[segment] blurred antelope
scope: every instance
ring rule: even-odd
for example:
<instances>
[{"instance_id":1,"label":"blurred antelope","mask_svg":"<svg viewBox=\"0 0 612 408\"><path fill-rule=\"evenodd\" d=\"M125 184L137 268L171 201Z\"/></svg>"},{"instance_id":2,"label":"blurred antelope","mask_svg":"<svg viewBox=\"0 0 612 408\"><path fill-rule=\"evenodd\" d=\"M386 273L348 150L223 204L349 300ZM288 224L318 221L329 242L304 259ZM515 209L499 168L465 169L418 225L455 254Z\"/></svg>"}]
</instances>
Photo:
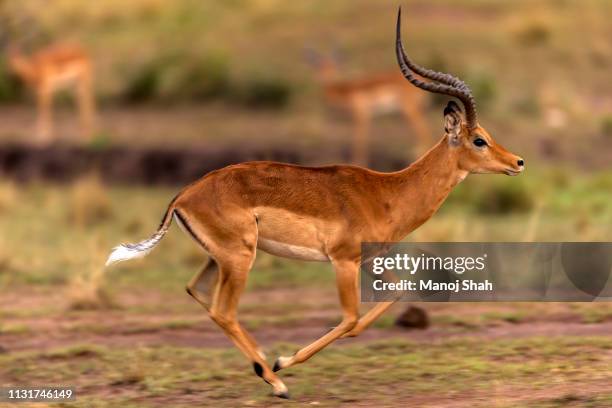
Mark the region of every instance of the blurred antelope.
<instances>
[{"instance_id":1,"label":"blurred antelope","mask_svg":"<svg viewBox=\"0 0 612 408\"><path fill-rule=\"evenodd\" d=\"M60 91L68 89L74 90L77 102L81 126L81 134L83 138L91 136L93 131L95 116L95 106L92 86L93 76L92 62L87 53L79 46L75 44L56 44L48 46L28 55L23 52L19 46L11 42L8 46L8 58L9 66L32 91L36 97L37 105L37 115L36 138L39 143L47 143L53 140L53 121L52 108L53 96Z\"/></svg>"},{"instance_id":2,"label":"blurred antelope","mask_svg":"<svg viewBox=\"0 0 612 408\"><path fill-rule=\"evenodd\" d=\"M23 12L16 12L2 7L0 14L0 40L7 50L6 54L9 67L35 95L37 106L36 140L43 145L53 140L53 122L52 105L54 95L60 91L70 89L74 91L78 106L82 137L91 136L94 130L95 108L93 89L93 69L91 59L85 50L77 44L57 43L42 47L33 52L24 52L22 46L37 35L38 25L31 15Z\"/></svg>"},{"instance_id":3,"label":"blurred antelope","mask_svg":"<svg viewBox=\"0 0 612 408\"><path fill-rule=\"evenodd\" d=\"M379 303L359 319L359 272L362 242L397 242L424 223L437 211L453 188L470 173L494 173L517 175L524 169L524 160L501 147L477 121L475 103L470 90L464 82L450 75L436 72L418 66L405 55L400 37L400 17L398 13L396 52L403 76L416 88L457 98L464 104L465 115L454 101L449 102L444 112L444 136L424 156L403 170L390 173L377 172L362 167L343 165L308 167L270 162L251 162L230 166L210 173L183 189L170 203L157 232L148 239L135 244L123 244L113 249L106 265L146 255L163 239L174 219L210 256L208 263L187 283L187 292L208 311L209 315L252 363L255 373L273 387L274 395L288 399L288 389L275 372L304 362L338 338L358 335L394 303ZM258 248L278 256L313 261L331 262L335 270L338 293L343 317L338 326L291 356L279 357L271 369L256 341L240 324L237 317L238 304ZM415 74L427 79L427 83L417 78Z\"/></svg>"},{"instance_id":4,"label":"blurred antelope","mask_svg":"<svg viewBox=\"0 0 612 408\"><path fill-rule=\"evenodd\" d=\"M339 67L337 55L325 56L317 53L312 50L308 50L308 60L316 68L316 77L322 88L325 99L330 106L339 108L350 113L353 123L352 152L352 161L357 164L367 165L369 148L369 134L373 117L384 113L399 112L403 115L407 123L413 128L417 141L417 146L416 150L420 153L429 144L431 135L425 119L425 109L426 95L407 83L401 74L397 71L374 73L355 78L342 78L342 71Z\"/></svg>"}]
</instances>

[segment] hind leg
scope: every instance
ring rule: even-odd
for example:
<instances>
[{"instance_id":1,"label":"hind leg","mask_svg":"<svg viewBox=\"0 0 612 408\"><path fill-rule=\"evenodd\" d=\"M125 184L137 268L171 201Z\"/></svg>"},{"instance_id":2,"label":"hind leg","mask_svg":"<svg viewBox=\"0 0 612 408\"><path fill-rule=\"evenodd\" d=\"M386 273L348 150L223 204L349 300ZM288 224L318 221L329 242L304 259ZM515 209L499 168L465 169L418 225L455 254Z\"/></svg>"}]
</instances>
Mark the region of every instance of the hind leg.
<instances>
[{"instance_id":1,"label":"hind leg","mask_svg":"<svg viewBox=\"0 0 612 408\"><path fill-rule=\"evenodd\" d=\"M211 257L204 266L189 282L186 287L187 293L191 296L207 310L210 310L212 299L217 282L219 272L217 262Z\"/></svg>"},{"instance_id":2,"label":"hind leg","mask_svg":"<svg viewBox=\"0 0 612 408\"><path fill-rule=\"evenodd\" d=\"M42 86L37 92L37 112L36 135L36 141L41 144L46 144L50 142L52 137L52 97L53 99L52 90L47 86Z\"/></svg>"},{"instance_id":3,"label":"hind leg","mask_svg":"<svg viewBox=\"0 0 612 408\"><path fill-rule=\"evenodd\" d=\"M255 219L252 214L246 213L234 212L231 218L222 220L212 217L190 213L186 210L177 206L175 213L180 222L196 241L209 250L213 259L188 283L188 292L207 309L211 318L225 333L235 345L252 363L256 374L273 387L273 394L282 398L288 398L288 391L286 386L268 365L259 347L253 338L238 322L237 313L239 299L245 287L248 274L255 258L258 233ZM213 280L216 282L214 288L209 287L199 294L198 289L204 287ZM207 224L201 221L207 219Z\"/></svg>"},{"instance_id":4,"label":"hind leg","mask_svg":"<svg viewBox=\"0 0 612 408\"><path fill-rule=\"evenodd\" d=\"M211 319L217 323L226 334L252 363L256 374L273 387L273 395L283 398L289 398L288 390L286 386L268 365L254 340L240 324L237 318L237 311L239 298L244 289L252 261L246 262L235 262L236 255L232 255L232 262L220 261L220 277L217 289L209 312Z\"/></svg>"},{"instance_id":5,"label":"hind leg","mask_svg":"<svg viewBox=\"0 0 612 408\"><path fill-rule=\"evenodd\" d=\"M187 293L191 296L207 310L210 312L214 294L216 289L219 275L219 268L217 262L211 257L204 266L188 283L186 289ZM247 340L250 344L255 349L262 359L266 358L265 354L257 344L254 338L248 332L244 331L244 334Z\"/></svg>"}]
</instances>

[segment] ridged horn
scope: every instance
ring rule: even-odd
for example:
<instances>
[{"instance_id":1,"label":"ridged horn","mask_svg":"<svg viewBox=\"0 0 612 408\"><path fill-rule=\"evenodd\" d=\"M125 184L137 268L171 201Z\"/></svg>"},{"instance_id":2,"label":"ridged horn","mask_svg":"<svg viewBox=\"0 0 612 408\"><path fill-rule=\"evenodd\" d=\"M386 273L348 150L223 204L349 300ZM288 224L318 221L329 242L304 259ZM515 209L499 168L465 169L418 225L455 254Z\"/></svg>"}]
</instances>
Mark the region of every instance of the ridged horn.
<instances>
[{"instance_id":1,"label":"ridged horn","mask_svg":"<svg viewBox=\"0 0 612 408\"><path fill-rule=\"evenodd\" d=\"M477 126L476 108L474 98L467 84L459 79L449 74L433 71L420 66L411 61L406 54L401 39L401 7L399 7L396 28L396 57L401 70L405 78L414 85L422 89L430 92L444 94L458 98L464 106L466 117L467 125L470 130ZM423 77L440 83L426 82L422 81L414 76L413 72Z\"/></svg>"}]
</instances>

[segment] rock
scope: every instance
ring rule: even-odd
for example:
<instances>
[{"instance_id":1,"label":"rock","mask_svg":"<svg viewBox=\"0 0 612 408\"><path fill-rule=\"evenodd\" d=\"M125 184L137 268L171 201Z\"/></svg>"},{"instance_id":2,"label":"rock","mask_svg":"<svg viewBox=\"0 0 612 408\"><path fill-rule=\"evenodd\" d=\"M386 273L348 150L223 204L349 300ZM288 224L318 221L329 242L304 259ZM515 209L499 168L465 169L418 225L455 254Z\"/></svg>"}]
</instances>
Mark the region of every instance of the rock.
<instances>
[{"instance_id":1,"label":"rock","mask_svg":"<svg viewBox=\"0 0 612 408\"><path fill-rule=\"evenodd\" d=\"M401 327L409 329L426 329L430 324L428 316L425 310L421 308L413 306L408 306L405 311L400 314L395 321L395 325Z\"/></svg>"}]
</instances>

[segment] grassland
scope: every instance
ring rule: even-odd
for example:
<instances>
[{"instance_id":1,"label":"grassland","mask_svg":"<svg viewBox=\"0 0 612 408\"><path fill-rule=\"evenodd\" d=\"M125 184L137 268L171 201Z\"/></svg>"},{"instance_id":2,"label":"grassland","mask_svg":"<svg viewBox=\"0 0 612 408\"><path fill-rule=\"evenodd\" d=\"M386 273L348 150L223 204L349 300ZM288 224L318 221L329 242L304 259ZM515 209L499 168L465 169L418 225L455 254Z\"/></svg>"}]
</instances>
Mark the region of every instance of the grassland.
<instances>
[{"instance_id":1,"label":"grassland","mask_svg":"<svg viewBox=\"0 0 612 408\"><path fill-rule=\"evenodd\" d=\"M220 406L276 406L301 404L327 407L340 406L482 406L514 407L523 406L556 407L566 406L605 407L612 403L609 366L611 346L607 339L583 337L567 339L538 338L490 341L484 344L476 339L451 340L424 346L407 340L396 340L333 348L318 357L316 363L300 366L285 374L288 385L297 397L289 403L270 399L259 379L246 370L241 357L229 350L164 347L117 348L80 346L46 352L30 352L0 357L0 376L24 383L47 382L76 385L80 393L76 402L64 406L93 407L121 406L128 407L215 405ZM279 345L274 352L291 350L290 345ZM590 383L589 387L580 386L586 382Z\"/></svg>"},{"instance_id":2,"label":"grassland","mask_svg":"<svg viewBox=\"0 0 612 408\"><path fill-rule=\"evenodd\" d=\"M110 247L124 240L137 240L151 233L175 189L165 188L107 187L90 175L69 186L0 184L0 230L12 233L0 236L0 384L36 384L42 381L75 385L80 395L75 406L185 406L196 403L219 406L266 406L283 403L269 399L266 386L252 374L248 363L182 289L206 257L180 230L174 229L150 257L103 271L102 265ZM405 305L397 305L360 338L339 342L305 365L282 373L298 403L326 406L393 406L411 404L422 406L491 406L509 407L522 406L608 406L612 397L609 368L612 327L612 307L606 303L590 304L470 303L466 304L425 304L433 325L426 331L403 331L392 324ZM610 202L605 199L606 174L565 177L544 172L520 182L519 194L501 178L463 183L436 217L409 238L413 240L610 240ZM339 322L340 315L329 265L283 260L260 253L250 277L249 286L240 308L241 322L259 339L270 356L294 351ZM518 200L508 207L490 204L509 189ZM541 205L527 197L546 197Z\"/></svg>"},{"instance_id":3,"label":"grassland","mask_svg":"<svg viewBox=\"0 0 612 408\"><path fill-rule=\"evenodd\" d=\"M405 305L397 305L359 338L337 342L306 364L281 372L295 400L275 401L247 362L184 291L184 285L205 261L206 255L175 226L150 257L106 270L101 269L110 248L121 241L137 241L150 235L178 187L104 186L94 174L67 185L22 184L0 179L0 384L71 384L77 387L78 401L64 406L111 407L311 405L315 406L528 407L607 407L612 405L612 303L562 303L422 304L432 319L430 329L406 331L393 325ZM103 148L109 144L183 146L288 145L315 152L323 148L340 153L351 138L349 122L331 117L321 103L320 90L302 55L306 45L329 53L336 45L344 50L347 77L396 68L391 50L395 5L374 0L289 2L276 0L180 1L147 0L91 2L56 0L51 8L41 8L36 0L25 0L8 6L29 10L49 38L80 40L95 58L101 129L91 148ZM612 173L610 168L612 93L611 3L603 0L553 1L416 0L404 2L405 40L411 54L425 65L464 76L476 93L482 122L501 143L526 157L527 171L519 177L472 176L458 186L438 214L406 239L417 241L610 241L612 237ZM320 336L340 318L330 265L289 261L259 253L240 307L240 319L265 348L270 359L288 353ZM31 134L33 114L29 102L6 98L0 82L1 141L25 141ZM374 125L372 148L413 157L409 128L397 117L381 117ZM58 132L65 141L77 134L72 111L61 103ZM434 98L427 114L433 129L441 130L440 102ZM266 98L285 98L281 104L253 104L253 95L262 95ZM561 111L566 123L550 122L549 113Z\"/></svg>"}]
</instances>

